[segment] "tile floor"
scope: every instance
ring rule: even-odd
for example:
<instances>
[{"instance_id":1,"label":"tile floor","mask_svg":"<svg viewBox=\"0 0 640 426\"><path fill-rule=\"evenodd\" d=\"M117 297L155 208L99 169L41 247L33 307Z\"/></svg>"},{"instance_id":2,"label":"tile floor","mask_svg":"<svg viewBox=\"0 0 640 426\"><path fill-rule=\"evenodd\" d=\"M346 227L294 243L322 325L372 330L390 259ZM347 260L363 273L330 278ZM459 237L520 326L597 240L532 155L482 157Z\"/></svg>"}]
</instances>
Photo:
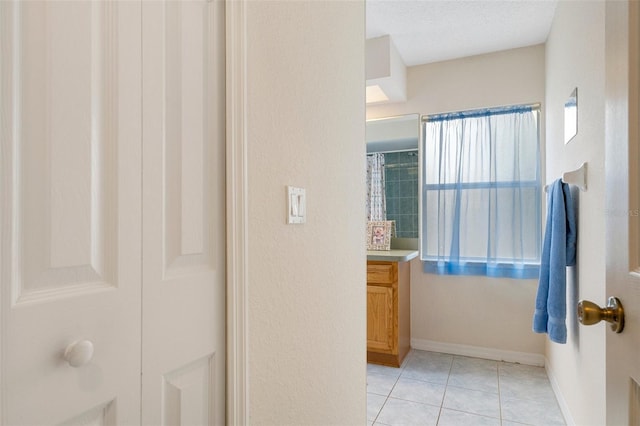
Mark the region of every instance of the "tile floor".
<instances>
[{"instance_id":1,"label":"tile floor","mask_svg":"<svg viewBox=\"0 0 640 426\"><path fill-rule=\"evenodd\" d=\"M544 369L545 368L416 350L412 350L407 356L401 368L394 368L368 364L367 385L367 413L368 425L406 425L471 426L566 425Z\"/></svg>"}]
</instances>

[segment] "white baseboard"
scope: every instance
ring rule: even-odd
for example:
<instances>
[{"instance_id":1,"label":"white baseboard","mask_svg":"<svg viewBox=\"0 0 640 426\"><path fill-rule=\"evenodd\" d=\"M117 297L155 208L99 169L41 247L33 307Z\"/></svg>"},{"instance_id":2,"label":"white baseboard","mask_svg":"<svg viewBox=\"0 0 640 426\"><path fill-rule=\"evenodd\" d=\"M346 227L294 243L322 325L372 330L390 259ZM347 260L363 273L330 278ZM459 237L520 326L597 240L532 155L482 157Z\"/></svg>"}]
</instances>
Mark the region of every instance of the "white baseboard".
<instances>
[{"instance_id":1,"label":"white baseboard","mask_svg":"<svg viewBox=\"0 0 640 426\"><path fill-rule=\"evenodd\" d=\"M560 409L564 417L567 426L575 426L575 422L572 416L567 403L563 396L558 383L555 375L550 367L550 362L545 358L545 369L551 385L553 391L555 395Z\"/></svg>"},{"instance_id":2,"label":"white baseboard","mask_svg":"<svg viewBox=\"0 0 640 426\"><path fill-rule=\"evenodd\" d=\"M517 363L536 366L545 366L545 357L541 354L518 352L466 345L447 343L418 339L411 339L411 347L415 349L465 356Z\"/></svg>"}]
</instances>

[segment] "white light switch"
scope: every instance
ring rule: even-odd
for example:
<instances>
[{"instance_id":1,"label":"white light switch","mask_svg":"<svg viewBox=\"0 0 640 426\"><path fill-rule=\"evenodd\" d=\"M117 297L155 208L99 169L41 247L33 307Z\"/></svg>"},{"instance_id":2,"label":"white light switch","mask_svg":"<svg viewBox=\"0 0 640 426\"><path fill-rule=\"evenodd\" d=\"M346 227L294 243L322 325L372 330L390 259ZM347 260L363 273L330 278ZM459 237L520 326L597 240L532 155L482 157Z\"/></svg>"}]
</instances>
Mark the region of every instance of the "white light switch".
<instances>
[{"instance_id":1,"label":"white light switch","mask_svg":"<svg viewBox=\"0 0 640 426\"><path fill-rule=\"evenodd\" d=\"M306 222L306 200L305 189L289 186L287 186L287 224L300 224Z\"/></svg>"}]
</instances>

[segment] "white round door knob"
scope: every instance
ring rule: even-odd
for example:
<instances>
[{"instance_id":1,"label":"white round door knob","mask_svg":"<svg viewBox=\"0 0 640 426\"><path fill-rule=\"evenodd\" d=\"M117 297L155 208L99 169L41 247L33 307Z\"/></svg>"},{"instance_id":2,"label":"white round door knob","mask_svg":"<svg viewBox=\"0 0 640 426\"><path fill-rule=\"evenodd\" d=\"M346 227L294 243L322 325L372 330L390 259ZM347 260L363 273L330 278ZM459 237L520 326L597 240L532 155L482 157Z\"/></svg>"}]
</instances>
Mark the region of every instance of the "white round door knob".
<instances>
[{"instance_id":1,"label":"white round door knob","mask_svg":"<svg viewBox=\"0 0 640 426\"><path fill-rule=\"evenodd\" d=\"M68 363L72 367L78 367L82 366L86 364L92 359L94 351L94 347L92 342L88 340L80 340L72 343L67 347L64 353L64 358Z\"/></svg>"}]
</instances>

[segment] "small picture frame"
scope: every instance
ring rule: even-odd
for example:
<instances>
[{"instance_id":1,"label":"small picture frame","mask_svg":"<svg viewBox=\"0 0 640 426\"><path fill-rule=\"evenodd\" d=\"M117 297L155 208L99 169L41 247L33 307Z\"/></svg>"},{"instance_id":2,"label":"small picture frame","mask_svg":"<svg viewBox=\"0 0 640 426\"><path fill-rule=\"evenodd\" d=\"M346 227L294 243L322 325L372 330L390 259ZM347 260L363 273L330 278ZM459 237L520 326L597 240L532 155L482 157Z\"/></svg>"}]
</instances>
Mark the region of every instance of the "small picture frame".
<instances>
[{"instance_id":1,"label":"small picture frame","mask_svg":"<svg viewBox=\"0 0 640 426\"><path fill-rule=\"evenodd\" d=\"M395 221L369 221L367 231L367 250L374 250L379 251L386 250L390 250L390 242L395 225Z\"/></svg>"}]
</instances>

